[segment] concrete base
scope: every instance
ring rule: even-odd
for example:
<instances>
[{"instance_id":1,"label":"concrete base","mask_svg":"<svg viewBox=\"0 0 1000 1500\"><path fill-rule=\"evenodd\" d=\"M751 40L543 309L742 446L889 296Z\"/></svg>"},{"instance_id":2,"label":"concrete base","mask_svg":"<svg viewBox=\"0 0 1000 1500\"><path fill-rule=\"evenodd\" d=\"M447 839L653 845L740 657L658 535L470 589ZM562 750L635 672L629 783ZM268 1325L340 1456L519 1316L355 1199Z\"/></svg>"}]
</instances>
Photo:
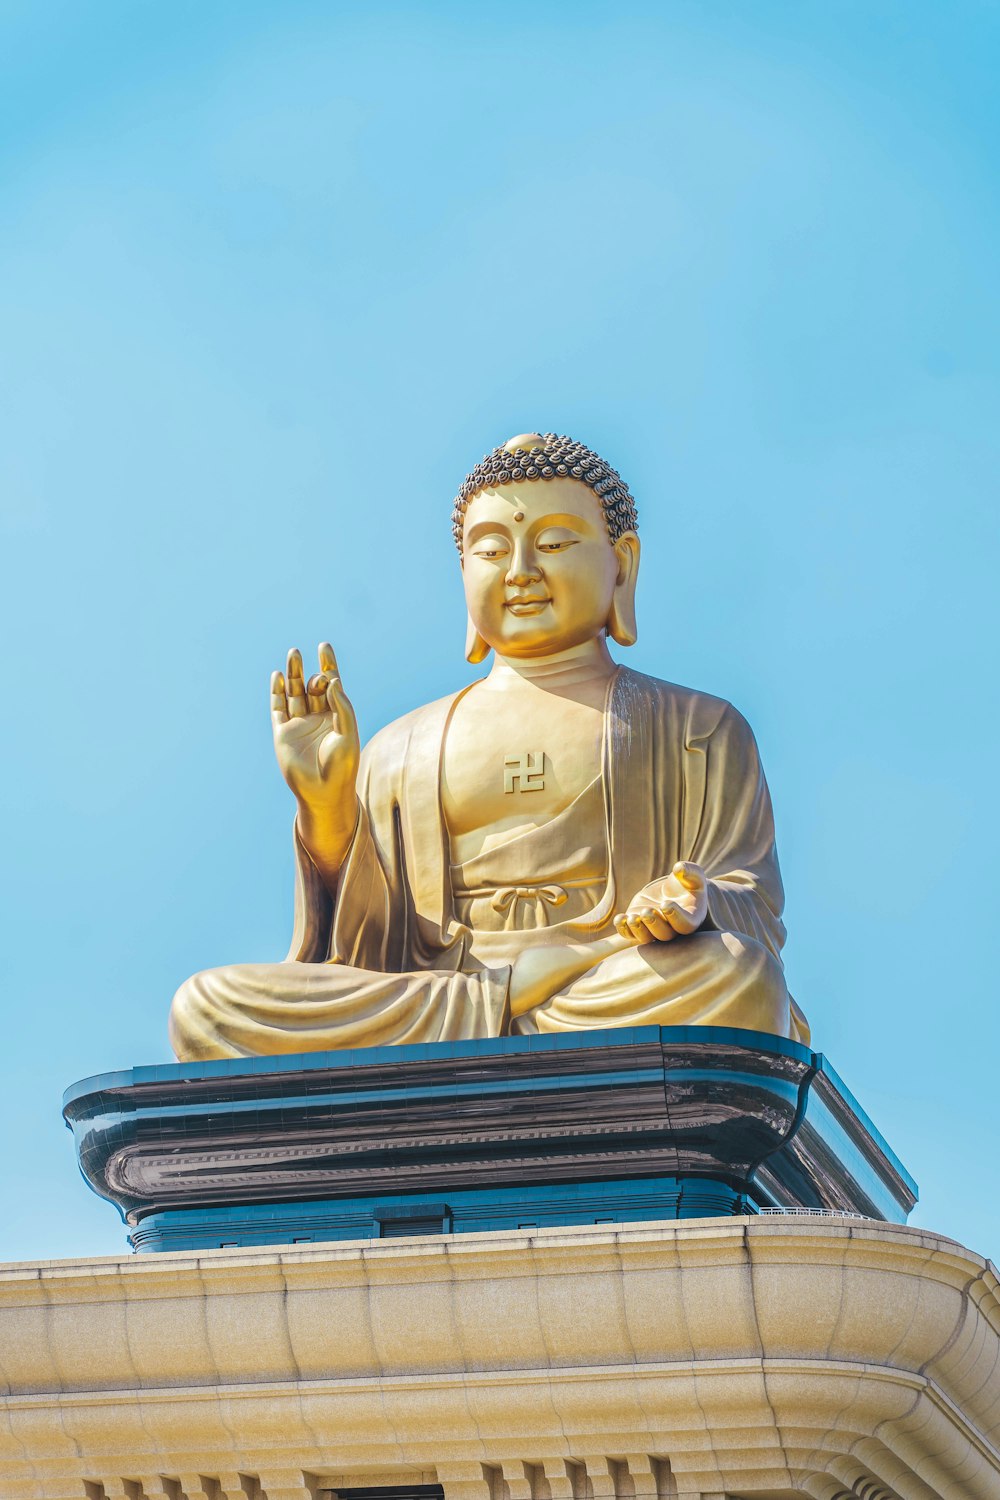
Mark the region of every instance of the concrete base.
<instances>
[{"instance_id":1,"label":"concrete base","mask_svg":"<svg viewBox=\"0 0 1000 1500\"><path fill-rule=\"evenodd\" d=\"M539 1230L12 1265L0 1268L0 1370L6 1391L0 1422L0 1494L7 1500L312 1500L330 1490L439 1484L446 1500L717 1500L727 1497L829 1500L997 1500L1000 1491L1000 1289L994 1267L950 1240L894 1224L788 1216Z\"/></svg>"}]
</instances>

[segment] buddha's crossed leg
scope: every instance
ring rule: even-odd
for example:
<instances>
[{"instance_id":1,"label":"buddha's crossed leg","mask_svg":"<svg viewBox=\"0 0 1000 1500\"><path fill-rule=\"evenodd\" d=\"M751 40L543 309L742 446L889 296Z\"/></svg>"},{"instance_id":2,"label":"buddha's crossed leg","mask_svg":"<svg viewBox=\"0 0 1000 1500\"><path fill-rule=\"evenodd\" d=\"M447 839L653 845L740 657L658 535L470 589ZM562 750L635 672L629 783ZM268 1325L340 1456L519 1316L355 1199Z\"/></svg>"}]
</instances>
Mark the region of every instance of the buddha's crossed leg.
<instances>
[{"instance_id":1,"label":"buddha's crossed leg","mask_svg":"<svg viewBox=\"0 0 1000 1500\"><path fill-rule=\"evenodd\" d=\"M341 965L291 962L229 966L196 974L178 989L171 1010L169 1036L180 1060L296 1053L366 1046L496 1037L508 1029L520 1034L643 1024L723 1025L801 1038L779 963L759 943L730 933L702 932L670 942L638 944L616 935L585 945L540 947L518 955L513 965L467 973L422 970L390 975Z\"/></svg>"},{"instance_id":2,"label":"buddha's crossed leg","mask_svg":"<svg viewBox=\"0 0 1000 1500\"><path fill-rule=\"evenodd\" d=\"M595 946L607 950L582 972L571 972L572 954L544 947L522 955L513 968L523 987L520 1004L512 986L512 1031L517 1033L552 1032L629 1025L712 1025L751 1030L807 1041L806 1021L789 997L782 966L769 950L752 939L729 932L703 931L667 942L630 943L615 937ZM530 1004L532 983L543 997ZM561 962L565 964L564 977L557 973Z\"/></svg>"}]
</instances>

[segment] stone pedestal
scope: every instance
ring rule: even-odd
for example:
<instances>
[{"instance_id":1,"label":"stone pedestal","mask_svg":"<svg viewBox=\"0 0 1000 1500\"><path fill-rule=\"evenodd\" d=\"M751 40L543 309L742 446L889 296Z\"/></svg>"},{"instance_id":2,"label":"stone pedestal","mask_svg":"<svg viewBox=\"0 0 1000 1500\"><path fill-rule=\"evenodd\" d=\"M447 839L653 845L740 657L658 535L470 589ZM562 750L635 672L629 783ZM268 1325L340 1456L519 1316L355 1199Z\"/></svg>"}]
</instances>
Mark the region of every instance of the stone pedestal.
<instances>
[{"instance_id":1,"label":"stone pedestal","mask_svg":"<svg viewBox=\"0 0 1000 1500\"><path fill-rule=\"evenodd\" d=\"M785 1500L995 1500L1000 1493L1000 1292L994 1267L947 1239L893 1224L790 1215L592 1226L136 1256L0 1268L0 1363L5 1392L0 1429L0 1494L7 1500L323 1500L331 1492L346 1500L407 1500Z\"/></svg>"},{"instance_id":2,"label":"stone pedestal","mask_svg":"<svg viewBox=\"0 0 1000 1500\"><path fill-rule=\"evenodd\" d=\"M917 1187L820 1053L778 1037L715 1027L640 1028L144 1068L85 1080L67 1092L65 1107L85 1178L127 1218L135 1248L156 1250L278 1243L730 1215L777 1208L830 1210L902 1222L914 1204Z\"/></svg>"}]
</instances>

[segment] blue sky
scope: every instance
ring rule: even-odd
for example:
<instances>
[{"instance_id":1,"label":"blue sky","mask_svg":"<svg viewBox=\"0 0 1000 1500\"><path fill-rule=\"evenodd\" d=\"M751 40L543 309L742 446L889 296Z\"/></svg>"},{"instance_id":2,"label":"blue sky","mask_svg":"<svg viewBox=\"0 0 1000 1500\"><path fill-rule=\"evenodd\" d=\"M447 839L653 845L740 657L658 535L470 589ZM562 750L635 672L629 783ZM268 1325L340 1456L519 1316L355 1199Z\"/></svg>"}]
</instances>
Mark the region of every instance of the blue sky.
<instances>
[{"instance_id":1,"label":"blue sky","mask_svg":"<svg viewBox=\"0 0 1000 1500\"><path fill-rule=\"evenodd\" d=\"M114 1211L83 1188L59 1114L62 1087L86 1074L169 1059L164 1023L173 989L197 968L283 955L291 924L291 804L270 752L266 677L289 645L333 639L365 733L468 680L459 576L448 529L451 499L468 466L512 432L547 428L579 436L621 469L638 500L644 552L634 667L734 699L755 727L773 792L788 900L787 972L816 1040L922 1185L915 1221L997 1255L997 703L995 690L1000 289L997 275L1000 10L990 3L712 3L605 4L47 3L0 4L0 542L3 566L2 911L4 1259L118 1252L125 1242Z\"/></svg>"}]
</instances>

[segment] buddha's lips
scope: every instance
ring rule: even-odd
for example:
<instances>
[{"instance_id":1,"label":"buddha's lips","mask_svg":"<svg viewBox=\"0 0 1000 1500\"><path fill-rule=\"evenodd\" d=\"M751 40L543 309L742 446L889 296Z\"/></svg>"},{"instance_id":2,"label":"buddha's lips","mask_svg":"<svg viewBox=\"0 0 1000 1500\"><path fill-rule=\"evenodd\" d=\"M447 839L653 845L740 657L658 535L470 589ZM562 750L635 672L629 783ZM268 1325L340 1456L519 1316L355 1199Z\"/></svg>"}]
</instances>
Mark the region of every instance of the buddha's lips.
<instances>
[{"instance_id":1,"label":"buddha's lips","mask_svg":"<svg viewBox=\"0 0 1000 1500\"><path fill-rule=\"evenodd\" d=\"M549 596L538 598L519 598L511 600L505 602L505 608L517 614L532 612L542 608L550 602Z\"/></svg>"}]
</instances>

